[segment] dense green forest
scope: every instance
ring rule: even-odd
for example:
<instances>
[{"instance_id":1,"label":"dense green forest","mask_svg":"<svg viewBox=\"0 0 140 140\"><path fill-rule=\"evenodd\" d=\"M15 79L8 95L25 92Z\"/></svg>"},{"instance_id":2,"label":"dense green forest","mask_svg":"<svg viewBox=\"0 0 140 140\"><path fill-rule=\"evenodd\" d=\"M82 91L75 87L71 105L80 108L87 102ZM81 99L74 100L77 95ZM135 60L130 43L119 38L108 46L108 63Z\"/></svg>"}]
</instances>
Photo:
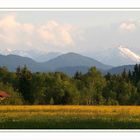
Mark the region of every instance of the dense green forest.
<instances>
[{"instance_id":1,"label":"dense green forest","mask_svg":"<svg viewBox=\"0 0 140 140\"><path fill-rule=\"evenodd\" d=\"M8 93L11 95L9 98L0 101L0 104L29 104L33 105L37 104L44 105L50 104L61 105L115 105L140 105L140 65L136 64L133 71L126 72L124 68L123 73L116 75L111 75L110 73L103 75L94 67L90 68L86 74L79 73L81 72L76 72L74 76L72 77L60 72L48 73L43 73L39 72L33 73L25 66L21 68L19 66L15 72L11 72L5 67L0 67L0 90Z\"/></svg>"}]
</instances>

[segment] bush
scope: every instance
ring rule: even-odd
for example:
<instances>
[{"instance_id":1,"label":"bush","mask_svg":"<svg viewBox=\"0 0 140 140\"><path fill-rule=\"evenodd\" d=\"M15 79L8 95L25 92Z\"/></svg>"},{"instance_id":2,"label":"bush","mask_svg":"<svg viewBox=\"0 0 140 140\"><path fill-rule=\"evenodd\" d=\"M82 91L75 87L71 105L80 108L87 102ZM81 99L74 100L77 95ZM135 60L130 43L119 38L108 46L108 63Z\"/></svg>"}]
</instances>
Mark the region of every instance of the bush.
<instances>
[{"instance_id":1,"label":"bush","mask_svg":"<svg viewBox=\"0 0 140 140\"><path fill-rule=\"evenodd\" d=\"M0 104L7 105L22 105L23 103L23 99L20 93L19 93L15 91L14 90L11 85L0 83L0 91L3 91L9 94L11 96L3 100L0 100Z\"/></svg>"}]
</instances>

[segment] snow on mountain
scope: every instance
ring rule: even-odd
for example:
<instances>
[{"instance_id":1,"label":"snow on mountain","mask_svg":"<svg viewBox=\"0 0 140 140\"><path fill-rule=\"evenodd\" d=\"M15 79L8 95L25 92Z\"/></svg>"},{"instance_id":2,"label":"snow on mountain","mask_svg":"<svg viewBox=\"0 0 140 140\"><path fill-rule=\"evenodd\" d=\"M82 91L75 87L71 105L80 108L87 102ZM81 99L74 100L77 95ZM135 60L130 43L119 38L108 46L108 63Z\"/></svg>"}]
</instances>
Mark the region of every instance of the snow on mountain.
<instances>
[{"instance_id":1,"label":"snow on mountain","mask_svg":"<svg viewBox=\"0 0 140 140\"><path fill-rule=\"evenodd\" d=\"M5 55L13 54L15 55L26 56L24 57L29 56L28 52L23 50L12 50L8 48L2 50L0 50L0 54Z\"/></svg>"},{"instance_id":2,"label":"snow on mountain","mask_svg":"<svg viewBox=\"0 0 140 140\"><path fill-rule=\"evenodd\" d=\"M11 55L9 54L17 55L25 57L28 57L33 59L38 62L44 62L54 58L60 55L62 53L56 52L49 52L38 50L12 50L8 48L5 49L1 50L0 49L0 54L5 55Z\"/></svg>"},{"instance_id":3,"label":"snow on mountain","mask_svg":"<svg viewBox=\"0 0 140 140\"><path fill-rule=\"evenodd\" d=\"M118 49L120 50L120 54L125 57L131 59L136 62L140 62L140 56L130 50L130 49L120 46Z\"/></svg>"},{"instance_id":4,"label":"snow on mountain","mask_svg":"<svg viewBox=\"0 0 140 140\"><path fill-rule=\"evenodd\" d=\"M126 47L125 47L122 45L118 46L120 47L115 47L108 49L102 51L95 54L93 54L93 58L94 58L100 61L105 64L116 66L127 65L133 64L140 63L140 55L137 54L131 50Z\"/></svg>"},{"instance_id":5,"label":"snow on mountain","mask_svg":"<svg viewBox=\"0 0 140 140\"><path fill-rule=\"evenodd\" d=\"M3 50L0 50L0 54L7 55L8 55L13 51L11 49L7 48Z\"/></svg>"}]
</instances>

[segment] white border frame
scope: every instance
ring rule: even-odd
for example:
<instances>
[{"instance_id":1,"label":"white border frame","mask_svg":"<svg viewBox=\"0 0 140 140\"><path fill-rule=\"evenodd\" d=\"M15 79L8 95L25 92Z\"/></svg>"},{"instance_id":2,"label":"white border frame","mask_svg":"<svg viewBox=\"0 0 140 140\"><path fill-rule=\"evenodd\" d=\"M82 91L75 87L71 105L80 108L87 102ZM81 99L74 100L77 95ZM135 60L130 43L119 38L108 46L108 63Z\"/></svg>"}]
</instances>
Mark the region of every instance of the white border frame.
<instances>
[{"instance_id":1,"label":"white border frame","mask_svg":"<svg viewBox=\"0 0 140 140\"><path fill-rule=\"evenodd\" d=\"M76 8L94 8L112 8L117 8L115 7L122 8L132 8L140 7L140 1L138 0L0 0L1 4L0 5L1 8L6 8L4 7L11 8L39 8L37 7L44 8Z\"/></svg>"}]
</instances>

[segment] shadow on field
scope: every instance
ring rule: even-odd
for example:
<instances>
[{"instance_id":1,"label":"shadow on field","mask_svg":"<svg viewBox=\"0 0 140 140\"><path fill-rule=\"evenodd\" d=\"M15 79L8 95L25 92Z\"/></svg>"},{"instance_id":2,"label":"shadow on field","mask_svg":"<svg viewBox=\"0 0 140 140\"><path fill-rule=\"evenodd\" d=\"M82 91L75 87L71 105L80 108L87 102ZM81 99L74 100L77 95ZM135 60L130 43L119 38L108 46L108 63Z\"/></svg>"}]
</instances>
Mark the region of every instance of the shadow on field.
<instances>
[{"instance_id":1,"label":"shadow on field","mask_svg":"<svg viewBox=\"0 0 140 140\"><path fill-rule=\"evenodd\" d=\"M139 129L140 127L140 123L138 122L126 122L113 120L111 121L97 119L93 119L91 120L70 120L56 121L52 120L44 121L16 121L18 122L9 121L1 122L0 125L0 129Z\"/></svg>"}]
</instances>

